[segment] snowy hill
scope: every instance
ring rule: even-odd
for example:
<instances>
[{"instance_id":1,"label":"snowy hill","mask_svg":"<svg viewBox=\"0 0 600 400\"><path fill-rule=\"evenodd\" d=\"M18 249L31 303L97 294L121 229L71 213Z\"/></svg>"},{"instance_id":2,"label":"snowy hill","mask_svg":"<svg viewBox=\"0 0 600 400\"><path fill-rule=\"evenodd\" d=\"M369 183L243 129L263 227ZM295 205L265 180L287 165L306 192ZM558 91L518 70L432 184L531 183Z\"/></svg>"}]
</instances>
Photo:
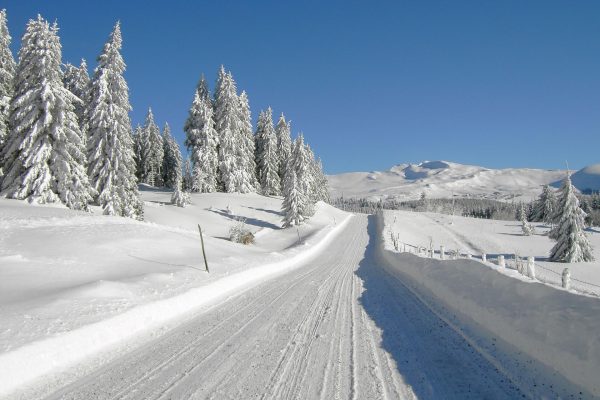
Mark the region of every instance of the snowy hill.
<instances>
[{"instance_id":1,"label":"snowy hill","mask_svg":"<svg viewBox=\"0 0 600 400\"><path fill-rule=\"evenodd\" d=\"M600 190L600 164L594 164L585 167L573 174L571 178L573 183L580 191L585 192L595 192ZM554 183L553 182L553 186L560 187L562 181L558 181Z\"/></svg>"},{"instance_id":2,"label":"snowy hill","mask_svg":"<svg viewBox=\"0 0 600 400\"><path fill-rule=\"evenodd\" d=\"M529 199L539 196L540 186L558 181L564 176L564 171L556 170L524 169L492 169L443 161L427 161L419 164L399 164L386 171L360 172L346 173L328 176L329 182L333 198L343 195L347 197L367 197L373 200L377 200L381 198L396 198L400 200L418 199L421 193L425 192L429 198L446 198L451 196L484 198L501 200L522 199Z\"/></svg>"}]
</instances>

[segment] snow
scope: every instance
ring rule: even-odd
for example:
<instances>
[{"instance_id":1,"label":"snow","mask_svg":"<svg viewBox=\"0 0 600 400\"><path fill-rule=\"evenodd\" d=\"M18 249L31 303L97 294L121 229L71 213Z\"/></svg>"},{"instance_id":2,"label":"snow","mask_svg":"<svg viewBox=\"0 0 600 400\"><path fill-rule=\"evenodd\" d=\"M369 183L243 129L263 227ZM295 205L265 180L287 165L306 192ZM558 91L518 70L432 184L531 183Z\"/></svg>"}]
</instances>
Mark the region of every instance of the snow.
<instances>
[{"instance_id":1,"label":"snow","mask_svg":"<svg viewBox=\"0 0 600 400\"><path fill-rule=\"evenodd\" d=\"M594 165L587 166L576 172L571 176L572 184L581 191L600 191L600 164L592 164ZM552 186L561 187L562 183L562 179L561 181L555 182Z\"/></svg>"},{"instance_id":2,"label":"snow","mask_svg":"<svg viewBox=\"0 0 600 400\"><path fill-rule=\"evenodd\" d=\"M60 207L35 207L19 201L0 199L0 321L0 395L47 372L65 367L76 360L102 350L143 330L147 330L189 311L235 294L291 268L326 244L328 239L343 227L349 215L323 203L318 203L316 215L297 229L281 230L281 200L252 194L233 194L217 193L192 195L192 204L183 209L169 204L171 193L142 187L146 222L101 215L99 208L92 214L77 212ZM227 241L229 229L236 223L236 216L243 217L256 238L256 245L246 246ZM197 223L202 224L210 273L204 272Z\"/></svg>"},{"instance_id":3,"label":"snow","mask_svg":"<svg viewBox=\"0 0 600 400\"><path fill-rule=\"evenodd\" d=\"M515 222L487 221L420 213L388 212L378 219L385 242L381 255L392 274L397 275L435 309L444 309L446 314L456 314L460 323L490 338L498 338L502 346L514 353L522 352L596 396L600 395L597 372L600 368L600 318L600 298L584 296L517 276L514 271L509 271L473 260L443 261L395 253L388 233L390 229L400 233L400 239L428 247L429 237L436 243L480 253L484 251L500 253L513 250L525 254L547 254L551 242L540 235L524 237L517 233L521 226ZM573 276L586 274L588 279L600 284L600 265L590 263L568 264ZM600 242L597 233L593 237L598 254ZM566 264L559 264L559 270Z\"/></svg>"},{"instance_id":4,"label":"snow","mask_svg":"<svg viewBox=\"0 0 600 400\"><path fill-rule=\"evenodd\" d=\"M506 169L492 169L476 166L466 165L445 161L427 161L419 164L400 164L387 171L355 172L327 176L333 197L365 197L374 200L393 198L401 200L417 200L423 191L430 198L471 197L503 200L530 200L536 198L541 190L541 186L563 179L565 172L557 170L521 169L516 168Z\"/></svg>"},{"instance_id":5,"label":"snow","mask_svg":"<svg viewBox=\"0 0 600 400\"><path fill-rule=\"evenodd\" d=\"M547 262L550 251L556 242L548 238L549 227L543 223L529 222L535 230L535 235L524 236L522 232L522 224L517 221L490 220L440 214L403 211L386 211L386 236L391 231L399 236L399 242L430 248L430 239L436 252L443 244L447 252L457 250L463 254L470 253L475 256L486 253L488 260L495 262L498 255L503 255L512 262L512 257L516 254L521 257L534 256L536 263L554 272L541 270L537 272L559 284L564 267L570 268L572 278L600 286L600 228L587 228L586 233L593 248L594 262L568 263ZM600 287L573 282L575 287L600 295ZM507 274L512 274L512 270L505 270Z\"/></svg>"}]
</instances>

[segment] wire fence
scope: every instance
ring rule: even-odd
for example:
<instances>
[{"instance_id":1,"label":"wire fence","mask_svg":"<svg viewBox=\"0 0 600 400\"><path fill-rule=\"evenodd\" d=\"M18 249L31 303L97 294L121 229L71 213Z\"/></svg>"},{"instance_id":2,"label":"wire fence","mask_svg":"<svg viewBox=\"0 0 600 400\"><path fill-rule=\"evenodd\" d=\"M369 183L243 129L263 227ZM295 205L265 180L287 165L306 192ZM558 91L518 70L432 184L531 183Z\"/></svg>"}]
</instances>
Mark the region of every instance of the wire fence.
<instances>
[{"instance_id":1,"label":"wire fence","mask_svg":"<svg viewBox=\"0 0 600 400\"><path fill-rule=\"evenodd\" d=\"M568 268L564 268L561 274L535 261L534 257L522 257L516 254L477 254L465 253L458 250L451 250L447 251L443 245L436 249L431 242L429 246L420 246L401 241L399 236L390 231L389 232L392 243L396 252L405 252L415 254L422 257L435 258L442 260L471 259L479 261L486 264L494 264L501 267L518 271L522 275L534 280L580 293L600 297L600 285L575 278L571 276L571 272Z\"/></svg>"}]
</instances>

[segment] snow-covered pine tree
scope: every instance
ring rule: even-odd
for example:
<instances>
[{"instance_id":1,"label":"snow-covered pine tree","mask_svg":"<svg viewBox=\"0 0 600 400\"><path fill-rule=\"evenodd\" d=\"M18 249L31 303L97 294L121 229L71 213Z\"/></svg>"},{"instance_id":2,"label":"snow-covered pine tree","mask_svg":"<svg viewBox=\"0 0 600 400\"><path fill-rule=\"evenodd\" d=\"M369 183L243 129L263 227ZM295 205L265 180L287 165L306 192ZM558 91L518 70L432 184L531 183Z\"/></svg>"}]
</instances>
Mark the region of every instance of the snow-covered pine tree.
<instances>
[{"instance_id":1,"label":"snow-covered pine tree","mask_svg":"<svg viewBox=\"0 0 600 400\"><path fill-rule=\"evenodd\" d=\"M527 219L527 214L524 207L523 203L521 203L521 207L520 212L522 228L523 235L527 236L531 236L534 232L533 228L532 227Z\"/></svg>"},{"instance_id":2,"label":"snow-covered pine tree","mask_svg":"<svg viewBox=\"0 0 600 400\"><path fill-rule=\"evenodd\" d=\"M146 163L147 149L147 142L146 138L145 133L142 127L138 124L133 132L134 157L136 168L135 174L137 178L138 182L143 182L144 172L144 167Z\"/></svg>"},{"instance_id":3,"label":"snow-covered pine tree","mask_svg":"<svg viewBox=\"0 0 600 400\"><path fill-rule=\"evenodd\" d=\"M129 116L130 106L126 81L123 76L125 64L120 53L122 39L119 22L117 22L98 59L98 65L95 70L90 89L90 101L86 114L86 120L88 124L88 144L89 163L88 172L93 186L99 194L97 200L106 215L119 215L139 219L143 219L143 205L138 196L131 122Z\"/></svg>"},{"instance_id":4,"label":"snow-covered pine tree","mask_svg":"<svg viewBox=\"0 0 600 400\"><path fill-rule=\"evenodd\" d=\"M285 175L285 168L291 155L291 130L290 123L286 122L284 114L282 113L275 128L275 132L277 139L278 170L282 188Z\"/></svg>"},{"instance_id":5,"label":"snow-covered pine tree","mask_svg":"<svg viewBox=\"0 0 600 400\"><path fill-rule=\"evenodd\" d=\"M175 187L174 191L171 198L171 203L179 207L185 207L189 204L191 203L191 199L189 195L189 193L184 192L181 187L181 180Z\"/></svg>"},{"instance_id":6,"label":"snow-covered pine tree","mask_svg":"<svg viewBox=\"0 0 600 400\"><path fill-rule=\"evenodd\" d=\"M256 161L258 169L258 177L262 195L281 195L281 184L278 172L279 168L279 157L277 151L277 138L275 134L272 117L272 111L270 107L265 111L261 111L258 118L256 136Z\"/></svg>"},{"instance_id":7,"label":"snow-covered pine tree","mask_svg":"<svg viewBox=\"0 0 600 400\"><path fill-rule=\"evenodd\" d=\"M218 151L219 183L225 192L236 192L238 180L237 175L243 166L238 165L237 148L240 144L236 142L239 130L239 104L236 86L232 76L226 72L223 66L220 67L214 95L214 114L215 126L218 137Z\"/></svg>"},{"instance_id":8,"label":"snow-covered pine tree","mask_svg":"<svg viewBox=\"0 0 600 400\"><path fill-rule=\"evenodd\" d=\"M170 129L168 124L165 124L163 131L164 154L163 161L163 165L162 169L164 186L173 189L180 188L182 181L182 156L178 144L171 134Z\"/></svg>"},{"instance_id":9,"label":"snow-covered pine tree","mask_svg":"<svg viewBox=\"0 0 600 400\"><path fill-rule=\"evenodd\" d=\"M143 129L148 145L146 162L144 167L146 172L145 178L145 182L153 186L163 186L162 175L162 169L164 154L164 146L162 137L158 125L155 123L153 114L151 108L149 108Z\"/></svg>"},{"instance_id":10,"label":"snow-covered pine tree","mask_svg":"<svg viewBox=\"0 0 600 400\"><path fill-rule=\"evenodd\" d=\"M213 192L217 190L218 167L218 156L217 149L218 141L213 114L213 108L208 89L203 75L194 94L194 99L190 108L188 118L185 123L184 130L186 134L185 144L191 156L192 165L192 182L189 189L194 192Z\"/></svg>"},{"instance_id":11,"label":"snow-covered pine tree","mask_svg":"<svg viewBox=\"0 0 600 400\"><path fill-rule=\"evenodd\" d=\"M330 199L328 181L324 173L321 159L318 159L315 167L314 178L316 182L316 197L317 201L323 201L327 203L331 201Z\"/></svg>"},{"instance_id":12,"label":"snow-covered pine tree","mask_svg":"<svg viewBox=\"0 0 600 400\"><path fill-rule=\"evenodd\" d=\"M0 155L1 155L8 132L9 104L13 94L14 84L14 77L16 65L10 48L11 38L7 25L7 20L6 9L0 10ZM0 156L0 177L2 174L2 157Z\"/></svg>"},{"instance_id":13,"label":"snow-covered pine tree","mask_svg":"<svg viewBox=\"0 0 600 400\"><path fill-rule=\"evenodd\" d=\"M243 146L238 146L238 156L241 160L243 167L243 172L240 176L240 181L237 185L239 193L257 192L259 186L256 173L255 152L255 147L254 136L252 126L251 114L248 97L246 92L243 90L239 97L239 114L240 122L239 139Z\"/></svg>"},{"instance_id":14,"label":"snow-covered pine tree","mask_svg":"<svg viewBox=\"0 0 600 400\"><path fill-rule=\"evenodd\" d=\"M306 200L300 189L297 179L296 172L291 164L288 169L287 167L284 179L283 194L282 210L284 214L283 225L284 228L301 224L305 217L301 213L303 206L306 202Z\"/></svg>"},{"instance_id":15,"label":"snow-covered pine tree","mask_svg":"<svg viewBox=\"0 0 600 400\"><path fill-rule=\"evenodd\" d=\"M585 226L584 224L585 214L579 206L579 201L576 196L574 190L569 174L567 174L562 186L559 200L557 206L557 226L551 231L549 236L557 241L556 245L550 250L550 261L565 262L571 263L594 260L591 247L584 231Z\"/></svg>"},{"instance_id":16,"label":"snow-covered pine tree","mask_svg":"<svg viewBox=\"0 0 600 400\"><path fill-rule=\"evenodd\" d=\"M187 157L184 165L183 172L182 189L189 192L191 190L192 186L192 173L191 158Z\"/></svg>"},{"instance_id":17,"label":"snow-covered pine tree","mask_svg":"<svg viewBox=\"0 0 600 400\"><path fill-rule=\"evenodd\" d=\"M61 58L61 47L56 24L51 26L39 14L37 19L29 21L23 38L14 83L14 93L10 103L9 123L11 134L6 143L4 154L5 174L2 183L2 193L10 198L23 199L37 203L60 202L73 209L88 210L88 204L92 199L92 192L85 169L86 158L73 103L76 99L62 84Z\"/></svg>"},{"instance_id":18,"label":"snow-covered pine tree","mask_svg":"<svg viewBox=\"0 0 600 400\"><path fill-rule=\"evenodd\" d=\"M298 189L300 191L302 202L299 207L299 212L303 219L311 217L314 213L314 204L310 198L312 183L312 177L309 159L304 142L304 138L302 133L300 133L294 142L292 147L291 164L295 170L296 174Z\"/></svg>"},{"instance_id":19,"label":"snow-covered pine tree","mask_svg":"<svg viewBox=\"0 0 600 400\"><path fill-rule=\"evenodd\" d=\"M87 141L87 125L85 121L85 112L87 108L87 103L89 102L90 80L85 59L82 59L79 67L76 67L68 62L65 66L63 77L64 87L77 97L78 101L75 102L75 113L77 117L84 143Z\"/></svg>"},{"instance_id":20,"label":"snow-covered pine tree","mask_svg":"<svg viewBox=\"0 0 600 400\"><path fill-rule=\"evenodd\" d=\"M533 220L541 222L552 223L552 221L556 205L556 197L553 190L551 189L549 185L545 185L537 201L535 202L533 214Z\"/></svg>"}]
</instances>

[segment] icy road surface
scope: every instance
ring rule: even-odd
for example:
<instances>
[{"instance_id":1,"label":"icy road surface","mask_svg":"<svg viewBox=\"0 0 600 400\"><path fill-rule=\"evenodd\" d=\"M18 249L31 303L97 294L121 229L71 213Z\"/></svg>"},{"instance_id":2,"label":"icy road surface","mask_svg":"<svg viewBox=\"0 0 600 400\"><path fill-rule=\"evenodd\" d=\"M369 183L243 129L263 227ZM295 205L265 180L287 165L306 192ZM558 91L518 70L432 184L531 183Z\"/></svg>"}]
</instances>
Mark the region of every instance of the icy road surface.
<instances>
[{"instance_id":1,"label":"icy road surface","mask_svg":"<svg viewBox=\"0 0 600 400\"><path fill-rule=\"evenodd\" d=\"M426 307L401 283L376 265L374 239L369 237L366 216L357 216L350 221L345 231L339 234L327 249L304 266L252 289L192 318L166 334L121 357L53 394L52 399L242 399L254 398L277 399L374 399L429 398L461 399L502 398L513 399L523 396L519 390L460 336Z\"/></svg>"}]
</instances>

